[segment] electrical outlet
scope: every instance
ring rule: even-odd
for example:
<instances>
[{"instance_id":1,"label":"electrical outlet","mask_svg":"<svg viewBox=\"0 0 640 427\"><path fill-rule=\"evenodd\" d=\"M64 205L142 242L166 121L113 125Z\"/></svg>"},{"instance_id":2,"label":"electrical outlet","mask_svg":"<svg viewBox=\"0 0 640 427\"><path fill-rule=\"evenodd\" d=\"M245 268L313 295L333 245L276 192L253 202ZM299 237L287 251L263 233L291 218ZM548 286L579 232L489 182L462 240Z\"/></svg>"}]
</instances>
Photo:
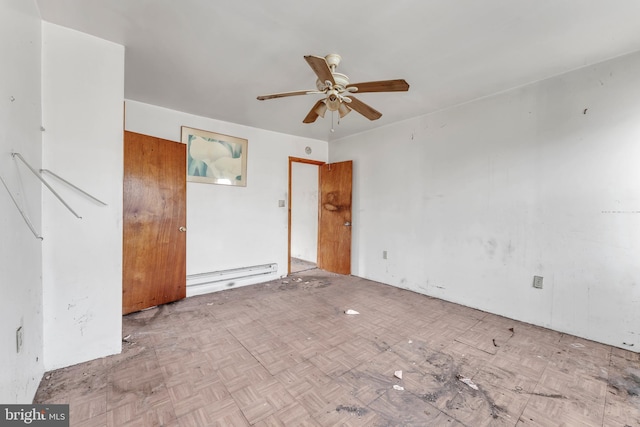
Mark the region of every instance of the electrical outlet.
<instances>
[{"instance_id":1,"label":"electrical outlet","mask_svg":"<svg viewBox=\"0 0 640 427\"><path fill-rule=\"evenodd\" d=\"M285 200L279 200L278 202L278 206L281 207L285 207Z\"/></svg>"},{"instance_id":2,"label":"electrical outlet","mask_svg":"<svg viewBox=\"0 0 640 427\"><path fill-rule=\"evenodd\" d=\"M23 335L22 326L21 326L17 328L16 333L16 350L18 354L21 351L23 343Z\"/></svg>"},{"instance_id":3,"label":"electrical outlet","mask_svg":"<svg viewBox=\"0 0 640 427\"><path fill-rule=\"evenodd\" d=\"M534 276L533 281L533 287L538 289L542 289L543 287L543 277L541 276Z\"/></svg>"},{"instance_id":4,"label":"electrical outlet","mask_svg":"<svg viewBox=\"0 0 640 427\"><path fill-rule=\"evenodd\" d=\"M387 259L387 251L385 251L387 250L383 251L382 256L383 259Z\"/></svg>"}]
</instances>

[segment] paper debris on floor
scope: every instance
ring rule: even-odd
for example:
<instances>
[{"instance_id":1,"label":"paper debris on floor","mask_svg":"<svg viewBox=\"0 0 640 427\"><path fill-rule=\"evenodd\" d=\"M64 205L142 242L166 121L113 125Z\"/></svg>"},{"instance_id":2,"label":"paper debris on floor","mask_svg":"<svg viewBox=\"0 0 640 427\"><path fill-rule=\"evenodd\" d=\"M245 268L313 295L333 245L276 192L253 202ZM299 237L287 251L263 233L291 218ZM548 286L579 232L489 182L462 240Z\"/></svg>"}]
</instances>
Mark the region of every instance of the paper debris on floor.
<instances>
[{"instance_id":1,"label":"paper debris on floor","mask_svg":"<svg viewBox=\"0 0 640 427\"><path fill-rule=\"evenodd\" d=\"M351 309L349 309L345 311L345 314L351 315L355 315L360 314L359 312Z\"/></svg>"},{"instance_id":2,"label":"paper debris on floor","mask_svg":"<svg viewBox=\"0 0 640 427\"><path fill-rule=\"evenodd\" d=\"M394 372L394 376L399 379L402 379L402 370L399 370Z\"/></svg>"},{"instance_id":3,"label":"paper debris on floor","mask_svg":"<svg viewBox=\"0 0 640 427\"><path fill-rule=\"evenodd\" d=\"M404 387L398 385L394 385L393 387L395 390L402 391L404 390Z\"/></svg>"},{"instance_id":4,"label":"paper debris on floor","mask_svg":"<svg viewBox=\"0 0 640 427\"><path fill-rule=\"evenodd\" d=\"M463 377L459 377L459 380L467 385L471 388L475 390L479 390L478 387L471 379Z\"/></svg>"}]
</instances>

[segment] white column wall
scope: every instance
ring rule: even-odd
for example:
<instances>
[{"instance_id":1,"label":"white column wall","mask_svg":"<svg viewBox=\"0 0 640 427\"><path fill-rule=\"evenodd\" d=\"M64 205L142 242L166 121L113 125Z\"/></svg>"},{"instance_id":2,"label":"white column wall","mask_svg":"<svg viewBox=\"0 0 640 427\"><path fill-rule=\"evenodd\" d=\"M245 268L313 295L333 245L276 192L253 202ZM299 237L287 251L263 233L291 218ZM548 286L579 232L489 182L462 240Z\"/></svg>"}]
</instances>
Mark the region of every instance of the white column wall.
<instances>
[{"instance_id":1,"label":"white column wall","mask_svg":"<svg viewBox=\"0 0 640 427\"><path fill-rule=\"evenodd\" d=\"M43 260L45 368L49 370L121 352L122 242L123 126L124 88L124 47L89 35L43 22L43 166L106 203L102 206L52 178L48 179L63 198L83 218L79 220L48 191L43 191Z\"/></svg>"},{"instance_id":2,"label":"white column wall","mask_svg":"<svg viewBox=\"0 0 640 427\"><path fill-rule=\"evenodd\" d=\"M185 126L248 139L247 186L241 187L187 182L187 274L194 274L238 268L270 263L278 263L277 276L285 276L287 272L287 261L288 220L287 207L279 207L279 200L288 200L288 156L327 161L327 142L272 132L185 113L138 102L126 100L126 130L180 142L181 126ZM312 147L312 155L305 154L306 146Z\"/></svg>"},{"instance_id":3,"label":"white column wall","mask_svg":"<svg viewBox=\"0 0 640 427\"><path fill-rule=\"evenodd\" d=\"M330 145L330 161L354 159L353 247L353 274L634 351L640 350L640 166L640 53L636 53L442 111L337 141ZM533 275L543 276L543 290L532 288ZM388 251L388 260L381 258L384 250Z\"/></svg>"},{"instance_id":4,"label":"white column wall","mask_svg":"<svg viewBox=\"0 0 640 427\"><path fill-rule=\"evenodd\" d=\"M0 1L0 57L2 61L0 68L0 175L30 218L37 232L41 233L41 184L22 164L18 164L11 156L11 152L19 152L37 168L41 163L41 116L40 97L41 33L39 13L34 1L16 0ZM0 402L6 404L31 402L44 371L43 363L42 288L41 274L42 250L41 241L36 239L24 221L6 189L0 184L0 344ZM22 327L23 341L21 350L17 352L16 331Z\"/></svg>"}]
</instances>

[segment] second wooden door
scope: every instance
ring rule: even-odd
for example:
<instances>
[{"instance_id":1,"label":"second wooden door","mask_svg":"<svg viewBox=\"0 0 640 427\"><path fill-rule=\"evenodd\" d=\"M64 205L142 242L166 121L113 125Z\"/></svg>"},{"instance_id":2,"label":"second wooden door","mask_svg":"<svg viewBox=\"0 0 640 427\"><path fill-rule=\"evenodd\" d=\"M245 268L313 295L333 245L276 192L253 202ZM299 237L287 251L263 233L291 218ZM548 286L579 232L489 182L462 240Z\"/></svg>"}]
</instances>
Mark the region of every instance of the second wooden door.
<instances>
[{"instance_id":1,"label":"second wooden door","mask_svg":"<svg viewBox=\"0 0 640 427\"><path fill-rule=\"evenodd\" d=\"M320 166L319 222L318 249L318 268L341 274L351 274L351 226L352 178L352 161L337 162Z\"/></svg>"}]
</instances>

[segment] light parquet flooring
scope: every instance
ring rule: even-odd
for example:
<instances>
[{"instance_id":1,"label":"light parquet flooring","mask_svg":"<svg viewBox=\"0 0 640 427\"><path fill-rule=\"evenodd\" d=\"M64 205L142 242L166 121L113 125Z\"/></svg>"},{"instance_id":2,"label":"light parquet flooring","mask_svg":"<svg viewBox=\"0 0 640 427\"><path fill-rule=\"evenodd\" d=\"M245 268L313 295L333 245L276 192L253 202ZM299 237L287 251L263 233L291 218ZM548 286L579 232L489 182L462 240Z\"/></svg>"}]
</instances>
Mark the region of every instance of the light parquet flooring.
<instances>
[{"instance_id":1,"label":"light parquet flooring","mask_svg":"<svg viewBox=\"0 0 640 427\"><path fill-rule=\"evenodd\" d=\"M587 426L640 427L640 355L355 277L340 276L315 269L297 273L282 280L195 297L123 317L123 353L46 373L33 403L69 403L71 426L166 426L179 427L202 426L514 426ZM356 309L360 315L345 315L346 309ZM460 380L469 378L478 390ZM401 369L402 380L393 375Z\"/></svg>"}]
</instances>

